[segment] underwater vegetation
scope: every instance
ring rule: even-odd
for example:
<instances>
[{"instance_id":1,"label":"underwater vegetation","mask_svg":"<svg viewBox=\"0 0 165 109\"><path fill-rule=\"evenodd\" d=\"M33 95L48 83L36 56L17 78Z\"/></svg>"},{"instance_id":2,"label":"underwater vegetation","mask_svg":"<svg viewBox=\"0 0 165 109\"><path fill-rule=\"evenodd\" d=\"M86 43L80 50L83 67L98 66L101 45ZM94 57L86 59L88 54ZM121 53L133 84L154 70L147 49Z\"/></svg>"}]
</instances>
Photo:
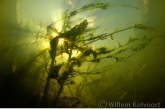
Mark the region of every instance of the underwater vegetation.
<instances>
[{"instance_id":1,"label":"underwater vegetation","mask_svg":"<svg viewBox=\"0 0 165 109\"><path fill-rule=\"evenodd\" d=\"M78 9L70 12L68 9L63 12L60 19L50 24L44 30L42 23L38 23L33 19L29 19L26 21L21 20L11 34L14 34L16 39L21 40L9 47L6 44L6 48L0 51L7 53L6 58L12 54L13 56L10 61L7 62L5 68L1 72L11 72L11 75L5 75L6 79L4 83L7 84L2 87L9 93L8 88L11 84L13 91L11 97L13 101L17 99L12 105L21 104L20 107L97 107L97 102L102 99L105 93L115 93L115 95L112 94L111 98L103 98L111 101L130 102L141 102L149 90L154 90L151 88L156 86L161 80L153 83L151 87L147 88L144 86L145 91L138 90L138 85L142 84L139 79L139 84L134 82L137 78L144 79L139 74L147 67L147 63L143 65L136 75L132 73L119 75L112 73L114 69L126 62L132 57L147 47L151 42L157 38L165 38L165 35L160 34L153 28L148 26L143 23L137 23L127 26L110 31L107 27L101 31L100 26L91 27L90 24L95 22L90 20L87 18L77 18L77 15L84 12L89 12L101 10L103 12L108 9L121 7L139 11L138 7L126 5L119 5L99 2L87 4ZM139 32L134 36L129 36L127 42L122 43L115 38L117 34L132 30L132 29ZM159 96L156 101L162 103L165 97ZM58 23L62 24L61 29L57 28ZM97 45L99 43L104 45L94 47L93 45ZM111 90L118 89L116 93ZM128 87L132 87L132 89L126 90ZM130 90L131 95L127 96ZM124 101L124 97L126 97L126 101ZM124 79L128 77L128 80ZM124 83L129 85L123 85ZM147 100L143 102L148 102ZM5 99L9 98L4 97Z\"/></svg>"}]
</instances>

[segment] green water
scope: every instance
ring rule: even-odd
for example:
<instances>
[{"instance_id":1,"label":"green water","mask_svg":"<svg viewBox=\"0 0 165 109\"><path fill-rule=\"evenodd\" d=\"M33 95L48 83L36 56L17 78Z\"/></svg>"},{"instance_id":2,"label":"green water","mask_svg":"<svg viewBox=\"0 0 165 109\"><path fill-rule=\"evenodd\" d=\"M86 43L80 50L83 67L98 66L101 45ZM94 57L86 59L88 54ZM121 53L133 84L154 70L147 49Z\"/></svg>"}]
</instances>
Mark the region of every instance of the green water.
<instances>
[{"instance_id":1,"label":"green water","mask_svg":"<svg viewBox=\"0 0 165 109\"><path fill-rule=\"evenodd\" d=\"M165 69L165 31L164 33L165 25L163 12L164 8L164 0L153 1L143 0L139 1L134 0L134 1L127 0L123 1L115 0L105 0L101 1L68 0L56 1L50 0L48 1L34 0L23 1L19 0L1 0L0 3L0 61L0 96L1 100L0 107L148 107L165 107L165 89L164 85ZM48 28L51 24L60 19L55 26ZM53 40L56 35L58 41L53 42ZM62 40L58 39L58 37L65 38ZM79 40L79 44L75 42ZM58 65L63 67L57 67Z\"/></svg>"}]
</instances>

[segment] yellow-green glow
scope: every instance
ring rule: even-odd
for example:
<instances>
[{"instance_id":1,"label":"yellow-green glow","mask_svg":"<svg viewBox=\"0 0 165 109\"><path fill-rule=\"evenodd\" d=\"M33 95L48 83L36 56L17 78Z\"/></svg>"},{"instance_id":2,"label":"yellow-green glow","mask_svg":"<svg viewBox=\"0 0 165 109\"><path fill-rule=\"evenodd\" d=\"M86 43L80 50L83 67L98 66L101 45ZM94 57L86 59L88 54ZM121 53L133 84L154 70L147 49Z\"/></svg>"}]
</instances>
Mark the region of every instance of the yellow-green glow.
<instances>
[{"instance_id":1,"label":"yellow-green glow","mask_svg":"<svg viewBox=\"0 0 165 109\"><path fill-rule=\"evenodd\" d=\"M60 38L59 41L60 42L57 44L62 45L64 44L64 38Z\"/></svg>"},{"instance_id":2,"label":"yellow-green glow","mask_svg":"<svg viewBox=\"0 0 165 109\"><path fill-rule=\"evenodd\" d=\"M162 89L163 86L159 88L158 85L165 81L161 80L163 73L163 58L165 61L163 49L165 47L163 39L153 39L149 46L150 41L154 32L150 34L150 28L146 31L137 27L122 31L123 32L116 32L142 23L145 25L142 29L151 24L159 26L162 22L158 24L155 18L164 17L159 15L159 11L156 11L159 7L152 9L152 2L158 4L158 2L154 2L150 0L104 0L100 1L86 0L12 0L17 3L12 3L15 10L15 21L12 21L13 17L9 9L12 10L10 0L0 0L0 9L4 8L1 13L0 20L2 25L0 31L0 44L4 46L0 46L2 61L1 59L0 70L1 74L2 90L5 88L4 92L8 92L13 89L15 89L10 93L4 93L3 101L8 103L20 106L34 105L36 107L40 105L41 100L52 107L58 103L53 104L55 99L58 98L56 94L60 93L59 99L59 104L66 105L63 100L67 98L72 102L72 98L77 97L85 106L94 107L98 107L98 102L100 99L109 101L136 102L151 99L146 96L152 96L152 94L145 96L145 93L152 88L149 87ZM110 7L107 9L93 9L85 10L85 8L96 2L108 3ZM160 94L151 100L161 101L164 95ZM104 33L106 34L115 33L105 39L102 37ZM88 24L87 27L82 24L83 20L87 20ZM49 80L49 73L57 74ZM7 87L2 83L8 83L6 84L12 88ZM163 24L158 28L164 29ZM8 102L7 98L11 98L15 97ZM47 81L51 84L47 87ZM45 94L47 98L43 100ZM93 38L97 41L92 42ZM76 15L72 14L76 11ZM71 103L67 102L69 106ZM141 81L139 85L139 80Z\"/></svg>"}]
</instances>

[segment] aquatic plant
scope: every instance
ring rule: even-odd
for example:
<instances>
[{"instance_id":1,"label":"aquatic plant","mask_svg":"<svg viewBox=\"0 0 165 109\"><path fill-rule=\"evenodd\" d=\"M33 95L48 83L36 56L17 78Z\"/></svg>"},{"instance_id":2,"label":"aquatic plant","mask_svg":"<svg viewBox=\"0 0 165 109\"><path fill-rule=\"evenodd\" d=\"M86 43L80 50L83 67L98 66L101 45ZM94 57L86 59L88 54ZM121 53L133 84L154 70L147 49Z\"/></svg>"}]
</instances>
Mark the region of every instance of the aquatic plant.
<instances>
[{"instance_id":1,"label":"aquatic plant","mask_svg":"<svg viewBox=\"0 0 165 109\"><path fill-rule=\"evenodd\" d=\"M59 21L55 22L54 21L51 25L47 26L47 36L49 36L50 40L50 51L49 51L51 58L51 63L49 73L47 78L46 85L44 90L43 101L47 100L46 99L48 87L51 78L57 80L59 87L57 94L55 97L55 105L59 106L58 103L59 103L60 95L62 92L65 84L66 85L71 84L75 84L74 80L77 76L86 74L87 75L94 74L98 75L103 72L97 70L97 68L89 72L83 72L78 70L78 69L84 62L93 63L99 63L102 59L107 58L113 58L117 61L115 63L124 61L127 58L131 56L139 51L145 47L152 38L144 37L142 39L134 38L130 38L126 44L122 45L121 45L119 41L119 47L114 49L111 49L106 47L102 47L94 49L89 46L89 44L93 43L100 40L104 40L111 36L111 40L113 40L114 35L118 33L123 31L127 31L129 29L141 29L145 31L150 32L155 31L155 30L142 24L136 24L133 26L119 30L115 30L114 32L110 33L103 33L96 35L93 33L98 30L96 29L99 27L92 28L88 28L88 24L91 23L86 19L82 19L80 23L76 23L75 27L70 25L71 20L70 19L74 16L81 12L88 10L92 10L98 8L102 9L106 9L111 7L111 5L106 3L95 3L87 5L86 5L79 9L68 13L67 10L63 13L62 17ZM64 54L68 55L67 61L62 63L57 63L56 57ZM129 49L131 49L133 53L130 55L126 57L119 57L118 54L120 54L128 50ZM132 48L124 47L126 46L133 42L139 40L141 40L139 45L135 47L130 47ZM60 21L64 22L63 23L62 30L58 31L55 25ZM84 83L77 87L77 91L76 92L77 96L78 96L83 88ZM77 106L80 101L79 98L75 97L71 99L79 99L70 107L75 107L75 103ZM57 33L57 36L53 37L53 33ZM73 52L77 52L77 56L74 56ZM95 80L91 83L96 84ZM83 81L85 81L86 77L85 76ZM69 99L66 97L65 95L65 99ZM132 8L139 9L135 7L134 7ZM74 67L78 67L77 69ZM124 6L126 5L121 5ZM72 78L74 79L69 79Z\"/></svg>"},{"instance_id":2,"label":"aquatic plant","mask_svg":"<svg viewBox=\"0 0 165 109\"><path fill-rule=\"evenodd\" d=\"M154 29L143 24L135 24L129 27L121 29L116 28L113 32L109 33L104 29L100 34L96 34L100 26L90 28L92 27L87 26L92 22L87 21L89 20L85 18L78 19L80 18L71 19L78 14L85 11L91 11L97 9L101 9L103 10L114 7L125 7L138 10L139 8L125 5L116 5L105 3L93 3L84 6L81 8L68 13L67 9L62 15L61 19L47 26L46 30L41 30L42 24L37 24L34 20L30 21L30 19L23 25L20 21L19 28L24 32L21 34L26 34L24 38L32 45L28 47L25 46L26 50L35 49L31 51L38 51L33 53L29 53L30 59L26 57L19 60L24 60L20 66L20 70L17 75L19 79L20 78L24 77L25 85L30 87L35 91L43 92L41 107L79 107L79 103L80 105L84 99L82 95L84 88L99 83L104 80L99 78L91 79L93 74L96 76L105 74L106 67L110 69L117 65L115 63L125 62L127 58L131 57L136 53L140 51L147 46L150 41L156 37L158 37ZM122 44L118 41L115 41L115 34L117 34L128 30L131 29L135 29L140 30L144 32L144 37L139 38L130 36L128 41L124 44ZM104 41L105 40L110 40L116 42L118 46L117 47L105 46L94 48L92 46L93 43ZM100 68L94 66L99 63L105 59L112 59L116 61ZM95 99L105 92L119 84L119 81L117 83L104 90L102 93L97 95L92 99ZM62 21L62 28L59 32L55 25ZM50 99L49 94L50 90L55 93L51 97ZM31 81L31 85L26 77L35 79ZM44 46L49 42L49 48ZM22 47L18 49L24 48L24 45L18 46ZM65 57L63 61L58 59ZM68 90L69 94L64 95ZM29 72L27 73L19 73L20 72ZM84 66L87 66L84 71ZM126 52L130 52L125 55ZM103 81L107 82L106 80ZM31 86L27 85L30 84ZM70 85L72 88L71 90Z\"/></svg>"}]
</instances>

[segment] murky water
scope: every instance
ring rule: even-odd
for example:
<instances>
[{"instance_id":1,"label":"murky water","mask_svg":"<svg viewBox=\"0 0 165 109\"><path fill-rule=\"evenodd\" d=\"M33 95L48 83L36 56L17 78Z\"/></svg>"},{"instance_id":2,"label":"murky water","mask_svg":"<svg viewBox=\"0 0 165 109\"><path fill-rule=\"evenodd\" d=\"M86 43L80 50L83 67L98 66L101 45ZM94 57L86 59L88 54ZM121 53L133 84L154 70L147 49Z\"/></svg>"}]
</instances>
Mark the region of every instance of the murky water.
<instances>
[{"instance_id":1,"label":"murky water","mask_svg":"<svg viewBox=\"0 0 165 109\"><path fill-rule=\"evenodd\" d=\"M6 1L1 0L0 3L0 55L1 59L0 66L0 88L1 86L0 97L2 100L0 107L165 107L165 88L163 84L165 83L164 76L165 78L165 31L164 33L165 25L163 11L164 0L157 1L137 0L132 1L130 0L102 0L101 2L98 0L93 1L75 0L63 0L59 1L51 0L47 1L39 0L34 0L22 1L20 0Z\"/></svg>"}]
</instances>

